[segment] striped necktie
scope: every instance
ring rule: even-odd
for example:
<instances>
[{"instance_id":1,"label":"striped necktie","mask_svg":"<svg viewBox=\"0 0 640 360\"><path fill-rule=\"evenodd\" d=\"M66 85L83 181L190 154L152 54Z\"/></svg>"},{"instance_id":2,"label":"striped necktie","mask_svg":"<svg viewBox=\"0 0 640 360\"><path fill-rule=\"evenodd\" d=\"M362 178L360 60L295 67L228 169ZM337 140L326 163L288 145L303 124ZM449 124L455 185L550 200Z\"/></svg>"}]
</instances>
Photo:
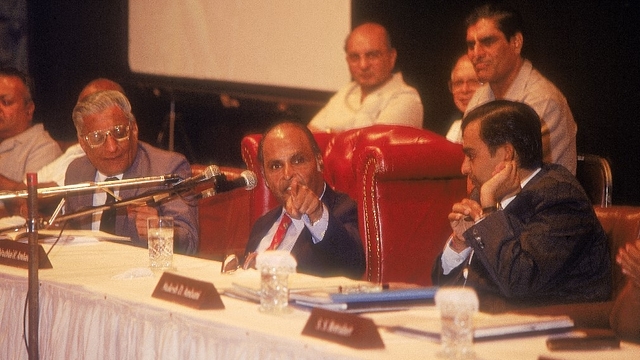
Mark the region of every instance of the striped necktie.
<instances>
[{"instance_id":1,"label":"striped necktie","mask_svg":"<svg viewBox=\"0 0 640 360\"><path fill-rule=\"evenodd\" d=\"M101 216L100 225L100 231L106 232L108 233L115 234L116 208L111 208L103 211ZM105 205L109 205L115 203L115 198L111 193L107 193L107 197ZM110 177L104 180L107 181L114 181L119 179L116 177Z\"/></svg>"},{"instance_id":2,"label":"striped necktie","mask_svg":"<svg viewBox=\"0 0 640 360\"><path fill-rule=\"evenodd\" d=\"M291 224L292 220L287 214L284 214L281 220L275 233L271 243L267 250L273 250L277 249L284 239L287 231Z\"/></svg>"}]
</instances>

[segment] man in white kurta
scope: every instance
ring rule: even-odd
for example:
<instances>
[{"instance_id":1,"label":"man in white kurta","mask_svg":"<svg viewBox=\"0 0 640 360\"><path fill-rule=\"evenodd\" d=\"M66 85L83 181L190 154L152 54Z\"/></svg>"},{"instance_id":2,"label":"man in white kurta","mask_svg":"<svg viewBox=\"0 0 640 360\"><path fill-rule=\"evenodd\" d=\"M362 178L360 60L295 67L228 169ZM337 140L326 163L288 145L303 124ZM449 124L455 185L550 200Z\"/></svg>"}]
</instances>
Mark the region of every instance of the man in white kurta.
<instances>
[{"instance_id":1,"label":"man in white kurta","mask_svg":"<svg viewBox=\"0 0 640 360\"><path fill-rule=\"evenodd\" d=\"M372 23L366 23L355 28L348 37L345 46L346 58L353 81L340 89L310 122L308 126L313 132L339 132L355 128L360 128L377 124L388 124L401 125L422 128L423 120L423 107L418 92L405 83L401 73L392 73L397 54L395 49L391 46L388 34L385 28L378 24Z\"/></svg>"}]
</instances>

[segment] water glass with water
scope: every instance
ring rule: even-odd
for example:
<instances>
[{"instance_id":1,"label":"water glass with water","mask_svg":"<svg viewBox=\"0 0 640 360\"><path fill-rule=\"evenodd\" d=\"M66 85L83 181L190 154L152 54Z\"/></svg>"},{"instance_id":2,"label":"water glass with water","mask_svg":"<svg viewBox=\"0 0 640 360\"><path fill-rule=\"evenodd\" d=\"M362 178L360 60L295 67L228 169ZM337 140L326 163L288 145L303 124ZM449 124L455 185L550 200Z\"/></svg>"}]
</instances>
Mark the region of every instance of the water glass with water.
<instances>
[{"instance_id":1,"label":"water glass with water","mask_svg":"<svg viewBox=\"0 0 640 360\"><path fill-rule=\"evenodd\" d=\"M436 294L435 299L436 305L440 312L442 325L441 336L441 350L438 357L449 359L475 359L475 353L473 349L473 336L474 332L473 317L478 310L479 304L476 292L470 288L440 288Z\"/></svg>"},{"instance_id":2,"label":"water glass with water","mask_svg":"<svg viewBox=\"0 0 640 360\"><path fill-rule=\"evenodd\" d=\"M172 268L173 248L174 226L173 218L164 216L165 217L150 217L147 221L148 226L147 233L148 237L149 263L152 270L163 270Z\"/></svg>"},{"instance_id":3,"label":"water glass with water","mask_svg":"<svg viewBox=\"0 0 640 360\"><path fill-rule=\"evenodd\" d=\"M293 257L288 251L274 250L261 252L256 259L256 266L259 271L261 276L260 297L260 311L274 314L285 313L291 310L288 306L289 292L288 278L290 274L295 272L297 264Z\"/></svg>"}]
</instances>

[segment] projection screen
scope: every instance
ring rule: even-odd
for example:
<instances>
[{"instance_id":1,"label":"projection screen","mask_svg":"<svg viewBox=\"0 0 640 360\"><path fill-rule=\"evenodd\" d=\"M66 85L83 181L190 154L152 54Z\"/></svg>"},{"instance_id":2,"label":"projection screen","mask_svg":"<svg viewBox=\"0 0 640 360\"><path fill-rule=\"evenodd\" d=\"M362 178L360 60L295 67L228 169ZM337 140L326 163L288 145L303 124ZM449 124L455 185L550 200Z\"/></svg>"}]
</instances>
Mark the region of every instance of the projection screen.
<instances>
[{"instance_id":1,"label":"projection screen","mask_svg":"<svg viewBox=\"0 0 640 360\"><path fill-rule=\"evenodd\" d=\"M258 85L330 92L334 92L349 80L349 74L345 60L343 46L351 27L351 0L179 0L129 0L129 28L128 61L130 69L134 73L176 78L220 81L238 84Z\"/></svg>"}]
</instances>

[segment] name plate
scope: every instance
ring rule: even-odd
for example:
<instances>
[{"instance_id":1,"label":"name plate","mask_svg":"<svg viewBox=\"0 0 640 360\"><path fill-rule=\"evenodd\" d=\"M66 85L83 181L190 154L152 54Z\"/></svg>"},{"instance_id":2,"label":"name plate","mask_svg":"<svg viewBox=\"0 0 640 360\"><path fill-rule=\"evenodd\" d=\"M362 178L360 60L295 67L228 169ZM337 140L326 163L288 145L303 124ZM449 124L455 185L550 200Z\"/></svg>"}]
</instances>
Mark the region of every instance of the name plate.
<instances>
[{"instance_id":1,"label":"name plate","mask_svg":"<svg viewBox=\"0 0 640 360\"><path fill-rule=\"evenodd\" d=\"M0 264L5 265L23 268L29 268L29 244L6 239L4 240L0 240ZM46 253L41 245L38 245L38 269L45 269L52 268L52 265Z\"/></svg>"},{"instance_id":2,"label":"name plate","mask_svg":"<svg viewBox=\"0 0 640 360\"><path fill-rule=\"evenodd\" d=\"M314 308L301 334L319 338L351 347L361 349L376 349L385 347L373 320L361 317L354 314L338 312L319 308Z\"/></svg>"},{"instance_id":3,"label":"name plate","mask_svg":"<svg viewBox=\"0 0 640 360\"><path fill-rule=\"evenodd\" d=\"M224 309L225 307L217 291L212 283L205 282L181 276L171 273L165 272L161 277L152 295L154 297L183 305L197 309Z\"/></svg>"}]
</instances>

